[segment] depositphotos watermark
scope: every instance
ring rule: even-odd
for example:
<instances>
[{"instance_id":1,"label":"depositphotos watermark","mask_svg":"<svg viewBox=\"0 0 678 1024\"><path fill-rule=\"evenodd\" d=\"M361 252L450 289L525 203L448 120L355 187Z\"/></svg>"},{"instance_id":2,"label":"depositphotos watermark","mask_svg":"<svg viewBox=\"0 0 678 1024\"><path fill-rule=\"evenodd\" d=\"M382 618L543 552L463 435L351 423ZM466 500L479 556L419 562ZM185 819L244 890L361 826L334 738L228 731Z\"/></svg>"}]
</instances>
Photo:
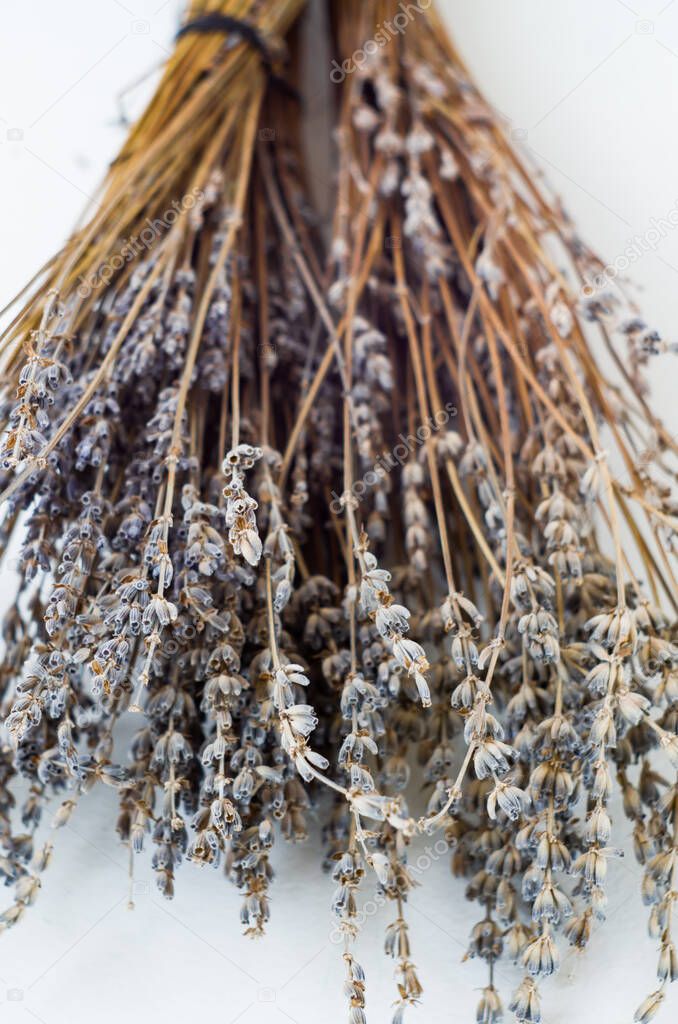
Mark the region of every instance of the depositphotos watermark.
<instances>
[{"instance_id":1,"label":"depositphotos watermark","mask_svg":"<svg viewBox=\"0 0 678 1024\"><path fill-rule=\"evenodd\" d=\"M414 879L416 883L418 876L426 873L434 864L451 851L451 845L441 836L433 846L426 846L423 852L419 854L415 862L407 865L407 880ZM359 930L368 919L376 915L382 907L388 904L389 898L386 892L380 888L375 893L373 897L363 902L351 920L351 924ZM338 923L331 928L329 935L329 941L336 945L344 942L346 935L345 929Z\"/></svg>"},{"instance_id":2,"label":"depositphotos watermark","mask_svg":"<svg viewBox=\"0 0 678 1024\"><path fill-rule=\"evenodd\" d=\"M398 465L402 466L415 449L426 443L431 436L457 414L457 407L452 403L447 403L444 408L437 411L412 434L398 434L398 443L388 452L381 454L374 463L373 468L367 471L361 479L354 481L350 494L358 502L363 499L367 490L377 484ZM339 495L333 490L330 511L335 515L339 515L343 510L347 494Z\"/></svg>"},{"instance_id":3,"label":"depositphotos watermark","mask_svg":"<svg viewBox=\"0 0 678 1024\"><path fill-rule=\"evenodd\" d=\"M163 215L152 219L147 218L144 226L138 234L125 239L118 251L103 261L95 271L86 277L82 274L79 279L78 294L81 298L87 298L97 289L110 283L115 273L151 248L162 234L170 229L183 213L194 208L204 197L204 192L196 186L180 200L174 200Z\"/></svg>"},{"instance_id":4,"label":"depositphotos watermark","mask_svg":"<svg viewBox=\"0 0 678 1024\"><path fill-rule=\"evenodd\" d=\"M624 251L620 253L609 263L602 268L599 273L585 281L581 288L581 293L584 297L589 298L609 286L616 278L648 253L656 251L663 239L678 227L678 199L673 206L663 217L658 218L652 217L649 221L650 227L641 235L636 235L629 239Z\"/></svg>"},{"instance_id":5,"label":"depositphotos watermark","mask_svg":"<svg viewBox=\"0 0 678 1024\"><path fill-rule=\"evenodd\" d=\"M409 4L403 1L399 5L399 9L392 19L386 20L377 25L375 34L363 44L363 47L355 50L352 55L341 63L334 59L331 66L330 79L333 84L340 84L349 75L362 68L369 59L380 49L389 44L396 35L402 34L413 20L417 14L425 12L432 6L433 0L418 0Z\"/></svg>"}]
</instances>

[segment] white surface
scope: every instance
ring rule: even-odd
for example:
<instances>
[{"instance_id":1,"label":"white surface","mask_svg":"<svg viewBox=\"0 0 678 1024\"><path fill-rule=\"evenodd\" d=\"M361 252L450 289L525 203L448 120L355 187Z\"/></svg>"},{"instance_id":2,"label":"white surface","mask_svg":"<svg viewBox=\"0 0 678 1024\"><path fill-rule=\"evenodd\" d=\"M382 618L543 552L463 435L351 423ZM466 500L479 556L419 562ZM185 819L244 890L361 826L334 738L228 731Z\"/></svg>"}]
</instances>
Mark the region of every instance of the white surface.
<instances>
[{"instance_id":1,"label":"white surface","mask_svg":"<svg viewBox=\"0 0 678 1024\"><path fill-rule=\"evenodd\" d=\"M116 796L99 791L96 800L80 806L70 827L60 833L41 897L18 928L0 938L0 1002L7 1021L51 1024L216 1018L222 1024L280 1022L345 1024L340 955L330 940L329 901L333 884L321 874L318 836L303 852L278 844L273 858L281 873L274 885L269 937L253 945L239 936L238 895L218 874L184 866L178 874L176 900L168 904L155 893L147 857L138 858L136 911L126 911L126 853L112 833ZM529 0L443 0L461 50L488 97L522 134L587 238L610 261L678 201L676 111L678 107L678 4L660 0L570 0L564 3ZM124 131L116 126L116 92L165 58L176 23L179 0L62 0L3 5L0 45L0 176L4 244L0 253L0 300L7 300L63 241L122 140ZM631 855L612 869L609 921L593 941L590 958L569 957L558 978L543 985L545 1018L551 1024L631 1021L634 1008L653 986L655 947L644 935L646 915L638 894L639 874ZM447 856L428 869L410 903L412 946L426 992L423 1006L406 1017L424 1024L470 1022L485 974L479 964L461 964L473 909L463 899L463 883L450 877ZM676 229L631 268L649 319L674 339L678 310L678 233ZM357 952L368 973L368 1013L371 1024L388 1020L394 980L380 949L388 910L367 921ZM657 406L676 431L674 363L664 361L653 373ZM497 977L506 998L518 974L503 964ZM151 82L134 92L127 106L136 111ZM675 1020L676 995L658 1020ZM629 831L620 814L615 816L625 837Z\"/></svg>"}]
</instances>

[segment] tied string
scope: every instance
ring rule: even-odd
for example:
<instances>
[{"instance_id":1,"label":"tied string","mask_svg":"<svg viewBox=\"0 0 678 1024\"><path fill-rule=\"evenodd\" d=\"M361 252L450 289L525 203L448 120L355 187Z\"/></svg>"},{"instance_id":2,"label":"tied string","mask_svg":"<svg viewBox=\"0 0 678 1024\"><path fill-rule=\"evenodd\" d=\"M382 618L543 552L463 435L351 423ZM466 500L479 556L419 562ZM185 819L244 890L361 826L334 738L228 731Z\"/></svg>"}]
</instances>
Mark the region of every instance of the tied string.
<instances>
[{"instance_id":1,"label":"tied string","mask_svg":"<svg viewBox=\"0 0 678 1024\"><path fill-rule=\"evenodd\" d=\"M252 22L216 12L207 12L192 19L181 27L177 33L176 40L192 33L205 34L219 33L238 37L240 41L245 42L258 53L268 73L270 83L300 103L300 95L286 80L274 72L274 65L280 61L285 52L285 45L282 39L269 39Z\"/></svg>"}]
</instances>

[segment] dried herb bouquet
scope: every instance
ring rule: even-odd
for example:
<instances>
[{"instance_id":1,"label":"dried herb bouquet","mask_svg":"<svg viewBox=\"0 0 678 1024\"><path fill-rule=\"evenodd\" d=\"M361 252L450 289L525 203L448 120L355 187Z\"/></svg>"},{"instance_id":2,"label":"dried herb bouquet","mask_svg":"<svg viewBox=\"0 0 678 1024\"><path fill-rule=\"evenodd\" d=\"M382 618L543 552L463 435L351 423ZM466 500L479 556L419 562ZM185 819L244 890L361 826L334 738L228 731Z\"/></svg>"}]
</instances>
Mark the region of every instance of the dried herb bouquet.
<instances>
[{"instance_id":1,"label":"dried herb bouquet","mask_svg":"<svg viewBox=\"0 0 678 1024\"><path fill-rule=\"evenodd\" d=\"M407 929L408 853L419 834L441 831L478 914L470 920L469 952L489 967L476 1019L489 1024L503 1015L493 967L502 956L520 966L509 1007L520 1021L540 1021L540 981L557 970L564 944L584 948L605 912L607 866L624 825L609 814L615 792L632 827L651 933L659 946L658 986L636 1011L636 1021L650 1021L678 972L671 926L678 885L678 649L675 645L676 443L655 415L642 378L645 361L671 349L620 294L598 287L601 264L507 144L500 120L475 87L429 4L396 30L400 8L390 0L335 0L329 7L337 171L331 236L325 244L306 196L297 20L304 0L225 0L192 8L154 99L110 170L97 211L40 274L3 338L3 552L21 551L17 601L3 621L2 689L10 741L1 751L2 870L16 894L1 922L13 925L35 898L51 846L42 844L43 810L57 798L56 826L101 782L120 789L118 833L136 855L150 845L159 888L171 898L180 860L219 866L243 892L242 923L251 936L266 926L274 839L304 840L310 810L322 816L336 921L344 939L348 1020L365 1022L366 977L356 959L360 892L379 888L394 907L385 947L396 966L396 1023L423 994ZM16 823L13 794L18 776L30 783ZM135 243L156 220L163 226L151 246ZM128 744L124 722L135 711L139 728Z\"/></svg>"}]
</instances>

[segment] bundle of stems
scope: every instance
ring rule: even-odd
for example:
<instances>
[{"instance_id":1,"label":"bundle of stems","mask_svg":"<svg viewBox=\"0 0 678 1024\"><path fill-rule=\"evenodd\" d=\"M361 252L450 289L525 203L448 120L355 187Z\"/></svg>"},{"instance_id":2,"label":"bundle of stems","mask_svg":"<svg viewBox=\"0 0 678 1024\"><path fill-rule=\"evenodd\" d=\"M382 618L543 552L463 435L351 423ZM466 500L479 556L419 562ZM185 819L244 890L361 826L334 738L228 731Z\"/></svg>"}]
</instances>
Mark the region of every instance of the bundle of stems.
<instances>
[{"instance_id":1,"label":"bundle of stems","mask_svg":"<svg viewBox=\"0 0 678 1024\"><path fill-rule=\"evenodd\" d=\"M467 952L488 962L488 982L478 1008L478 1021L498 1020L502 1010L492 971L500 956L517 962L525 972L509 1003L519 1020L539 1021L539 980L558 970L563 942L583 949L604 912L607 863L616 853L608 806L617 783L643 870L643 895L651 910L650 933L659 943L658 987L638 1009L637 1020L650 1019L678 971L670 920L678 889L678 719L675 633L676 443L654 415L643 385L642 364L668 348L623 297L600 289L601 266L508 146L498 117L478 92L432 11L414 10L404 28L393 3L348 1L333 4L336 65L344 70L337 115L338 181L328 291L338 319L351 388L344 398L344 503L358 502L368 535L391 538L388 560L395 559L413 633L427 651L433 708L423 717L422 738L393 724L391 757L413 762L417 746L431 797L425 827L443 827L454 848L453 869L469 878L467 894L482 907ZM413 973L402 910L411 881L404 865L395 874L398 942L387 946L410 979ZM403 468L380 476L381 454L414 436ZM452 430L441 426L450 407L459 408ZM617 375L611 381L598 364L600 352ZM360 423L358 444L351 433L351 405ZM453 737L462 731L466 750L460 753Z\"/></svg>"},{"instance_id":2,"label":"bundle of stems","mask_svg":"<svg viewBox=\"0 0 678 1024\"><path fill-rule=\"evenodd\" d=\"M265 918L271 814L294 822L305 795L276 767L281 759L264 678L240 675L244 643L259 645L265 604L250 568L261 559L254 500L246 491L245 472L259 459L266 479L272 474L276 455L249 442L266 438L274 408L283 409L287 388L299 389L314 324L296 268L266 199L256 147L262 145L303 243L309 247L314 226L298 184L296 141L297 102L292 84L268 88L273 72L285 73L285 39L302 7L301 0L276 0L268 4L221 2L209 11L227 20L205 26L205 7L190 11L155 96L111 168L95 213L39 275L39 282L3 336L4 403L2 549L6 559L14 534L21 536L18 597L4 621L3 698L16 751L3 747L2 872L16 885L14 902L1 917L4 927L15 923L35 897L52 845L34 845L46 802L61 795L55 825L67 823L80 797L100 781L120 788L120 837L138 852L151 834L159 888L172 896L175 866L185 854L199 863L217 863L228 845L231 873L246 894L244 916L256 932ZM114 729L125 712L143 710L141 729L114 760ZM16 772L31 781L20 815L25 832L13 832L11 780ZM293 546L271 526L272 545L288 557ZM275 366L286 367L278 386L272 379ZM185 825L180 806L193 822L193 831ZM267 125L278 124L282 144Z\"/></svg>"},{"instance_id":3,"label":"bundle of stems","mask_svg":"<svg viewBox=\"0 0 678 1024\"><path fill-rule=\"evenodd\" d=\"M43 272L2 340L5 398L3 550L21 536L19 594L4 622L3 696L12 743L2 750L2 869L17 893L1 921L12 925L35 897L51 846L36 846L43 809L56 795L58 825L99 782L120 789L118 832L142 856L150 835L159 889L171 898L179 861L219 865L243 892L242 923L251 936L265 929L274 835L302 841L312 800L323 812L328 867L336 882L331 909L342 937L350 1024L365 1022L366 980L357 958L359 890L378 886L394 909L384 944L396 967L395 1024L423 995L405 916L414 877L407 858L418 835L440 831L478 909L467 952L488 964L476 1020L490 1024L504 1013L493 970L501 957L519 964L509 1007L520 1021L540 1022L540 981L557 970L565 944L584 949L605 914L607 866L627 825L610 819L616 793L632 828L652 937L659 943L658 986L637 1010L636 1021L651 1020L678 971L670 920L678 889L678 654L675 644L676 444L654 413L642 378L646 360L669 349L620 292L598 288L602 266L510 147L498 116L479 94L432 9L385 0L332 0L329 46L343 80L336 84L336 208L325 254L306 197L298 104L290 87L300 79L297 40L285 65L283 43L304 1L220 2L209 11L232 19L231 31L184 32L154 98L109 173L98 209ZM30 780L18 834L11 815L17 774ZM409 808L416 781L424 781L426 803ZM136 242L150 225L156 236L140 255ZM128 744L124 726L131 711L140 727Z\"/></svg>"}]
</instances>

